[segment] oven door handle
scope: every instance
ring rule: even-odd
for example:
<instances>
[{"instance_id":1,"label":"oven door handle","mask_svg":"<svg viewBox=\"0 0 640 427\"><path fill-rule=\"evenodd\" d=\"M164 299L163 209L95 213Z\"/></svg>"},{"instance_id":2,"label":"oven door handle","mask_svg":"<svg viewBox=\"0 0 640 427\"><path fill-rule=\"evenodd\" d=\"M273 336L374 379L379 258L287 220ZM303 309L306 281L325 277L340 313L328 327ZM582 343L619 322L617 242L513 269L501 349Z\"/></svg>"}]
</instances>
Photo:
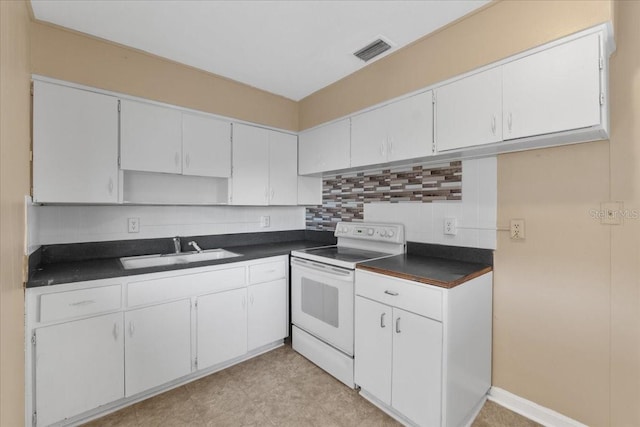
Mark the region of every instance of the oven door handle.
<instances>
[{"instance_id":1,"label":"oven door handle","mask_svg":"<svg viewBox=\"0 0 640 427\"><path fill-rule=\"evenodd\" d=\"M334 276L342 276L347 280L354 275L352 270L350 270L341 268L304 260L297 258L292 258L291 263L292 267L297 267L316 271Z\"/></svg>"}]
</instances>

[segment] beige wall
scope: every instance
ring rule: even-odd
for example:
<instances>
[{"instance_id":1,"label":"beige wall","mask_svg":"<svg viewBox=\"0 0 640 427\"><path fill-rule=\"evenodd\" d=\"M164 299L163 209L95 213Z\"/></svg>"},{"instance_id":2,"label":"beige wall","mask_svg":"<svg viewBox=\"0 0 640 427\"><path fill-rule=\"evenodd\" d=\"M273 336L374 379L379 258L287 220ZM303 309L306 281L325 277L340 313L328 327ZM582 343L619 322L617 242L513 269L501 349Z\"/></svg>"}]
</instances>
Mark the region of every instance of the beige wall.
<instances>
[{"instance_id":1,"label":"beige wall","mask_svg":"<svg viewBox=\"0 0 640 427\"><path fill-rule=\"evenodd\" d=\"M31 26L32 48L31 57L33 73L177 105L288 130L298 130L298 107L296 102L249 86L136 50L43 23L35 22Z\"/></svg>"},{"instance_id":2,"label":"beige wall","mask_svg":"<svg viewBox=\"0 0 640 427\"><path fill-rule=\"evenodd\" d=\"M612 227L611 248L611 426L640 426L640 219L625 221L623 226ZM640 25L640 2L620 1L616 3L616 25L617 51L611 62L611 78L612 122L610 151L611 199L624 201L625 208L640 213Z\"/></svg>"},{"instance_id":3,"label":"beige wall","mask_svg":"<svg viewBox=\"0 0 640 427\"><path fill-rule=\"evenodd\" d=\"M628 209L639 209L640 123L640 26L640 2L620 2L617 6L617 52L612 60L611 98L612 112L611 140L500 156L498 163L498 223L504 225L513 217L526 218L527 241L514 243L500 234L496 253L494 337L494 384L592 426L640 426L640 295L638 266L640 262L640 220L627 220L623 226L603 226L589 216L589 211L608 199L623 200ZM302 100L300 104L143 53L39 23L31 23L32 51L32 72L287 129L307 128L408 92L612 18L612 5L609 1L505 1L497 3ZM28 87L26 58L28 54L27 14L23 3L0 2L2 14L1 140L2 156L2 245L0 354L1 380L1 425L19 425L22 414L22 293L20 285L23 222L22 199L28 184L28 99L21 90Z\"/></svg>"},{"instance_id":4,"label":"beige wall","mask_svg":"<svg viewBox=\"0 0 640 427\"><path fill-rule=\"evenodd\" d=\"M0 284L0 426L18 426L23 424L24 416L24 317L23 264L25 223L24 218L24 197L29 191L30 102L29 47L29 12L26 1L0 1Z\"/></svg>"},{"instance_id":5,"label":"beige wall","mask_svg":"<svg viewBox=\"0 0 640 427\"><path fill-rule=\"evenodd\" d=\"M505 226L511 217L526 218L527 240L513 243L504 233L499 233L494 284L494 385L593 426L640 426L640 220L629 220L622 226L604 226L592 218L589 211L599 209L600 201L623 200L626 208L639 210L640 178L640 73L640 2L623 1L615 6L609 1L505 1L496 3L300 101L300 129L304 129L412 91L526 49L615 18L618 51L611 60L611 143L605 141L498 156L498 225Z\"/></svg>"},{"instance_id":6,"label":"beige wall","mask_svg":"<svg viewBox=\"0 0 640 427\"><path fill-rule=\"evenodd\" d=\"M523 1L504 1L491 5L443 30L394 53L339 81L307 97L300 101L300 129L302 130L418 89L504 58L516 53L611 19L611 5L609 1Z\"/></svg>"},{"instance_id":7,"label":"beige wall","mask_svg":"<svg viewBox=\"0 0 640 427\"><path fill-rule=\"evenodd\" d=\"M525 218L527 240L519 242L510 241L508 233L499 233L495 256L493 385L504 389L592 426L609 426L610 358L610 226L602 225L590 216L590 211L600 209L599 202L609 200L609 142L597 142L498 156L498 224L509 224L509 218Z\"/></svg>"}]
</instances>

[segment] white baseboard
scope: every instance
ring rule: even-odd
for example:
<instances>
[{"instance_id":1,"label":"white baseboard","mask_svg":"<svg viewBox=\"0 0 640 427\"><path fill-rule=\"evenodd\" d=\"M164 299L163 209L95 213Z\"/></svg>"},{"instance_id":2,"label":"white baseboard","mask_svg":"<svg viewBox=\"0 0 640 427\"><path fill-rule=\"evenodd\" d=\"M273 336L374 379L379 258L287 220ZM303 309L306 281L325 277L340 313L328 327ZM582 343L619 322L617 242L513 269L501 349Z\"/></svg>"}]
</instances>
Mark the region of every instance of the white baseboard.
<instances>
[{"instance_id":1,"label":"white baseboard","mask_svg":"<svg viewBox=\"0 0 640 427\"><path fill-rule=\"evenodd\" d=\"M488 399L529 419L548 427L587 427L586 425L550 409L523 398L498 387L492 386L489 392Z\"/></svg>"}]
</instances>

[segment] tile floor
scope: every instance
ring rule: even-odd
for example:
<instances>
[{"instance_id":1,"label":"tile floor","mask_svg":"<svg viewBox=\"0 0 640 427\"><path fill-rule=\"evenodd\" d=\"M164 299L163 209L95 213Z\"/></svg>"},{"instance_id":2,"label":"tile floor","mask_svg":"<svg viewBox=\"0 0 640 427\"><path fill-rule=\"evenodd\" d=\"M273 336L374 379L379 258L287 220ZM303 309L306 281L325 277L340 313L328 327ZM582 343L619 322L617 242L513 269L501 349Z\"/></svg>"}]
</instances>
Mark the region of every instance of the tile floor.
<instances>
[{"instance_id":1,"label":"tile floor","mask_svg":"<svg viewBox=\"0 0 640 427\"><path fill-rule=\"evenodd\" d=\"M131 406L85 425L88 426L214 426L218 427L255 426L346 426L400 426L395 421L347 387L292 350L288 344L272 351L237 365ZM472 427L533 427L537 424L491 402L487 402Z\"/></svg>"}]
</instances>

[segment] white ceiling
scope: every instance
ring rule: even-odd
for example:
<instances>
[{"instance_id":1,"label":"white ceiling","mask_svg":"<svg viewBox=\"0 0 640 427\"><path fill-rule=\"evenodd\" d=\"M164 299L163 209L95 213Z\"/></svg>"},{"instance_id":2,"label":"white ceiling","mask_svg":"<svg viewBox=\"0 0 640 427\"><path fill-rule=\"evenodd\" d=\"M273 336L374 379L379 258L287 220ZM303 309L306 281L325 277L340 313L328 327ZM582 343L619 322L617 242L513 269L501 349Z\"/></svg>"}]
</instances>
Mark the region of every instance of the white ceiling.
<instances>
[{"instance_id":1,"label":"white ceiling","mask_svg":"<svg viewBox=\"0 0 640 427\"><path fill-rule=\"evenodd\" d=\"M264 0L242 1L182 0L31 0L35 18L135 48L232 79L297 101L367 65L352 54L380 36L392 44L392 48L376 59L380 58L420 38L486 4L490 0L348 1L293 1L272 1Z\"/></svg>"}]
</instances>

